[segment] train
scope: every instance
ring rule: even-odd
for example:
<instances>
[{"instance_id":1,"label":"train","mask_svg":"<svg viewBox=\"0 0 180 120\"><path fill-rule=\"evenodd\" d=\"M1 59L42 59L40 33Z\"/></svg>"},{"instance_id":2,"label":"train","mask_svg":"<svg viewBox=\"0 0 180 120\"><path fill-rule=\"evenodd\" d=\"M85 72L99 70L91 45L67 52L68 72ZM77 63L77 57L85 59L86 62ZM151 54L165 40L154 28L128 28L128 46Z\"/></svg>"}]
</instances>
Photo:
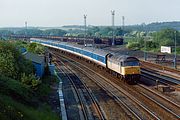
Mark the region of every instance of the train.
<instances>
[{"instance_id":1,"label":"train","mask_svg":"<svg viewBox=\"0 0 180 120\"><path fill-rule=\"evenodd\" d=\"M126 82L131 83L137 83L140 78L140 64L139 60L135 57L130 56L126 55L119 54L117 53L113 53L107 50L99 49L92 47L86 47L82 45L75 44L67 42L63 42L51 40L34 38L32 38L31 37L30 42L33 42L41 44L45 46L61 50L62 51L70 53L75 55L86 59L93 62L94 63L107 69L113 71L121 76Z\"/></svg>"}]
</instances>

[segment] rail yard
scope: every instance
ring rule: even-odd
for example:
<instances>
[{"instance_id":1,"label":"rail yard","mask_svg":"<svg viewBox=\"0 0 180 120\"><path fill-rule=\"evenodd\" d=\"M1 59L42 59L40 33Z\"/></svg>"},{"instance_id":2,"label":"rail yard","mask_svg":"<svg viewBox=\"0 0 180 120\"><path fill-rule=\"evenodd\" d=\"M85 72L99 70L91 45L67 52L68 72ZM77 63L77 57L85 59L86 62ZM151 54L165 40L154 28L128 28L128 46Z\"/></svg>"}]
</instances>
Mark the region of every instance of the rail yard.
<instances>
[{"instance_id":1,"label":"rail yard","mask_svg":"<svg viewBox=\"0 0 180 120\"><path fill-rule=\"evenodd\" d=\"M68 0L31 0L27 1L19 0L12 1L8 0L2 0L1 4L0 41L0 120L180 120L180 14L178 14L180 0L168 1L121 0L78 0L74 1Z\"/></svg>"},{"instance_id":2,"label":"rail yard","mask_svg":"<svg viewBox=\"0 0 180 120\"><path fill-rule=\"evenodd\" d=\"M32 42L39 42L44 45L49 47L49 52L53 55L55 64L56 64L59 77L61 78L64 83L65 103L67 114L68 119L75 117L78 119L180 119L179 92L179 71L168 67L163 67L159 65L152 62L140 61L139 65L141 66L141 77L138 81L134 83L126 81L123 77L116 72L105 67L101 64L92 60L91 60L86 57L82 57L72 52L72 48L68 48L70 50L66 50L67 48L59 49L55 42L52 44L42 40L38 41L33 41L37 39L32 39ZM78 114L71 114L72 112ZM99 60L106 63L101 59Z\"/></svg>"}]
</instances>

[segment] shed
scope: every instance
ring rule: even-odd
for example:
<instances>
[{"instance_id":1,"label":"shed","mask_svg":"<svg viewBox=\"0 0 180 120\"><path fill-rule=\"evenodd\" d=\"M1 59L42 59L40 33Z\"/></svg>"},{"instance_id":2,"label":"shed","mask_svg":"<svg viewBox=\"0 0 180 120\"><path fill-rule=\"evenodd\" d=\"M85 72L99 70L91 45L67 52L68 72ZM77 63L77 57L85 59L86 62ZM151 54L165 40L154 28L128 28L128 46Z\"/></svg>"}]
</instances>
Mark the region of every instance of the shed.
<instances>
[{"instance_id":1,"label":"shed","mask_svg":"<svg viewBox=\"0 0 180 120\"><path fill-rule=\"evenodd\" d=\"M44 58L45 60L44 56L42 56L32 53L28 52L24 54L25 58L33 62L33 64L35 68L35 70L36 76L41 77L42 77L44 73L45 62Z\"/></svg>"}]
</instances>

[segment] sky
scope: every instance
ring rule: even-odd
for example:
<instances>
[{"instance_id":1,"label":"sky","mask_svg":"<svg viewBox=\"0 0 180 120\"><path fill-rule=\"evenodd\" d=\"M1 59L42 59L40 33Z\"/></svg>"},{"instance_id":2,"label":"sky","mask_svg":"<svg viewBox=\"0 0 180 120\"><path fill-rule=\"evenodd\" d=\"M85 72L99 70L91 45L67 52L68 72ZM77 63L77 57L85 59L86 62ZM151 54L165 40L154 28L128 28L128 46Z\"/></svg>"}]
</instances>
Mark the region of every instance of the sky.
<instances>
[{"instance_id":1,"label":"sky","mask_svg":"<svg viewBox=\"0 0 180 120\"><path fill-rule=\"evenodd\" d=\"M52 27L57 27L65 25L83 25L84 21L83 16L85 13L87 16L87 24L90 25L98 25L96 26L105 25L111 25L111 10L115 10L115 25L122 25L122 16L125 16L125 25L131 25L145 23L159 22L176 21L180 21L180 0L0 0L0 27L20 27L24 26L26 20L28 22L28 26L34 26L39 27L37 26Z\"/></svg>"}]
</instances>

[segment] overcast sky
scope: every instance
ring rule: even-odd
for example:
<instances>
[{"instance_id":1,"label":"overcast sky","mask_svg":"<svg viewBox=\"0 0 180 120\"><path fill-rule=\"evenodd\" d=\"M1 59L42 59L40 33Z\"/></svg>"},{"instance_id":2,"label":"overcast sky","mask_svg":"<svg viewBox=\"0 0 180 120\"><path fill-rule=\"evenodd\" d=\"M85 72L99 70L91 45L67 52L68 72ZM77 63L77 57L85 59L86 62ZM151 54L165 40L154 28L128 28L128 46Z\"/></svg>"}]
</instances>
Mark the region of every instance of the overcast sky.
<instances>
[{"instance_id":1,"label":"overcast sky","mask_svg":"<svg viewBox=\"0 0 180 120\"><path fill-rule=\"evenodd\" d=\"M0 27L11 27L20 26L18 27L24 26L24 22L27 21L29 26L53 26L51 27L66 25L72 25L76 24L80 25L83 24L83 14L87 14L87 24L92 25L111 25L111 10L115 10L115 25L121 25L122 21L122 16L125 16L125 25L134 24L149 23L153 22L176 21L180 21L180 0L0 0Z\"/></svg>"}]
</instances>

